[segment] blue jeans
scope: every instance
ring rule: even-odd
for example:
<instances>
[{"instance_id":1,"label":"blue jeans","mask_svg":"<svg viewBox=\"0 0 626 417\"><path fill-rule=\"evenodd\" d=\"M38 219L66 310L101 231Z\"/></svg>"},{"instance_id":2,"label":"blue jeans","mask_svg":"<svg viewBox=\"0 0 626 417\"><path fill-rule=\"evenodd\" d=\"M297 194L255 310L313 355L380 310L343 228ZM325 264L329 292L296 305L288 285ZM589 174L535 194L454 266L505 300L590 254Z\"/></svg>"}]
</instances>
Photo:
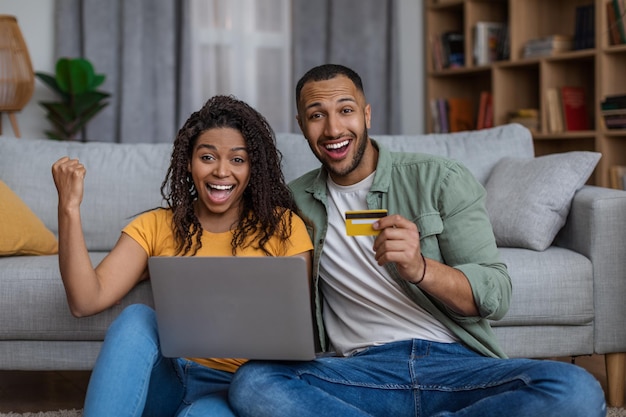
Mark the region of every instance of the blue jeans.
<instances>
[{"instance_id":1,"label":"blue jeans","mask_svg":"<svg viewBox=\"0 0 626 417\"><path fill-rule=\"evenodd\" d=\"M155 312L149 306L138 304L127 307L110 326L90 379L84 407L84 417L102 417L149 416L153 417L234 416L227 399L229 385L232 378L232 373L209 368L181 358L164 358L160 351Z\"/></svg>"},{"instance_id":2,"label":"blue jeans","mask_svg":"<svg viewBox=\"0 0 626 417\"><path fill-rule=\"evenodd\" d=\"M252 361L240 367L232 381L229 396L231 405L240 417L325 416L403 416L436 417L453 416L500 417L537 416L600 417L607 415L603 391L595 378L580 367L563 362L523 359L495 359L482 356L458 344L435 343L422 340L408 340L370 348L350 357L324 357L308 362L274 362Z\"/></svg>"}]
</instances>

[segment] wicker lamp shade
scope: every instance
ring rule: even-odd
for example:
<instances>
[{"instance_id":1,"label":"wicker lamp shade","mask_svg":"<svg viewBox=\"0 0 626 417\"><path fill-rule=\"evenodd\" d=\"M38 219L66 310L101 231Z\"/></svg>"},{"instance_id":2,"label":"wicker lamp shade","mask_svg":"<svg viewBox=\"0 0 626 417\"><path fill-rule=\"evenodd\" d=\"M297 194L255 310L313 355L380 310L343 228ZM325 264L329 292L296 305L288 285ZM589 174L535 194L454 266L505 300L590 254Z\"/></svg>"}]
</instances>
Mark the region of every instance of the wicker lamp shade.
<instances>
[{"instance_id":1,"label":"wicker lamp shade","mask_svg":"<svg viewBox=\"0 0 626 417\"><path fill-rule=\"evenodd\" d=\"M15 17L8 15L0 15L0 114L7 111L16 137L20 136L14 113L22 110L32 97L34 89L34 74L28 50ZM1 132L1 118L0 120L0 134Z\"/></svg>"}]
</instances>

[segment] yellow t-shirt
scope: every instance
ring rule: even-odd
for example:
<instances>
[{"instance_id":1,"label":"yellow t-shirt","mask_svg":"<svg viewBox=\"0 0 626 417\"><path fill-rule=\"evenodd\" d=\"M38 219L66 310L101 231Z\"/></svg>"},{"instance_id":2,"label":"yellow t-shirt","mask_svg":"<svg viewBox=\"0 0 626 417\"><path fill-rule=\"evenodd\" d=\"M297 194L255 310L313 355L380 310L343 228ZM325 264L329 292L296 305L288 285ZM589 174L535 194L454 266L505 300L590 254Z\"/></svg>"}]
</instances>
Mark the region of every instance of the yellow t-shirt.
<instances>
[{"instance_id":1,"label":"yellow t-shirt","mask_svg":"<svg viewBox=\"0 0 626 417\"><path fill-rule=\"evenodd\" d=\"M172 211L164 209L157 209L140 214L122 230L141 245L149 256L176 256L176 244L172 230ZM289 241L283 244L275 235L265 246L273 256L293 256L313 249L312 243L302 220L294 213L291 224L292 228ZM232 238L232 232L214 233L203 231L202 239L202 247L195 256L232 256L231 242ZM216 369L234 372L246 359L217 358L189 358L192 360L206 366ZM237 256L265 256L264 252L252 246L237 250Z\"/></svg>"}]
</instances>

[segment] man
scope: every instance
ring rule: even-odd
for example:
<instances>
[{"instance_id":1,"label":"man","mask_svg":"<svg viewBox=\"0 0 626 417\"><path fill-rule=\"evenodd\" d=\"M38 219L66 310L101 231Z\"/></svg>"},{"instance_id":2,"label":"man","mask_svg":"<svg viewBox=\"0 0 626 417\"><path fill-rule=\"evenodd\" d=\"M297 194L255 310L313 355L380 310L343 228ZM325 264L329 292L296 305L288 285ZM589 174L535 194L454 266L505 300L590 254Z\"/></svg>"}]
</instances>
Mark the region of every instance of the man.
<instances>
[{"instance_id":1,"label":"man","mask_svg":"<svg viewBox=\"0 0 626 417\"><path fill-rule=\"evenodd\" d=\"M230 388L230 401L240 416L249 417L315 416L561 416L600 417L607 413L603 393L597 381L582 368L559 362L504 358L487 320L500 320L508 310L512 288L506 267L500 260L484 204L485 190L464 167L454 161L423 154L391 153L368 137L371 109L367 104L360 76L347 67L323 64L308 71L296 85L296 98L299 126L322 167L290 183L303 219L311 225L315 247L313 276L321 345L337 352L337 356L296 363L251 362L239 369ZM379 236L346 236L344 215L347 210L387 209L389 214L373 224Z\"/></svg>"}]
</instances>

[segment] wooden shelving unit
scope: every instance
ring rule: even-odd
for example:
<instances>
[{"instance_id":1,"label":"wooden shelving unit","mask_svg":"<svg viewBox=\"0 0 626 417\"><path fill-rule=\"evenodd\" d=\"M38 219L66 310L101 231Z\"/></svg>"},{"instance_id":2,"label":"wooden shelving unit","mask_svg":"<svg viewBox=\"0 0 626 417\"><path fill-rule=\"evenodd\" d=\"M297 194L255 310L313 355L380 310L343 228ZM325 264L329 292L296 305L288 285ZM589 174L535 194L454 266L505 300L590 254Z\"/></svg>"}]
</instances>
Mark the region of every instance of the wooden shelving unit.
<instances>
[{"instance_id":1,"label":"wooden shelving unit","mask_svg":"<svg viewBox=\"0 0 626 417\"><path fill-rule=\"evenodd\" d=\"M599 151L603 156L590 182L602 186L609 186L609 166L626 164L626 130L606 130L600 110L600 103L607 95L626 94L626 44L611 45L607 21L606 0L425 0L425 29L426 99L424 107L428 132L433 132L434 128L430 112L430 101L435 98L465 97L475 101L477 111L481 91L490 91L493 97L493 125L507 124L509 112L522 108L539 108L540 126L533 134L536 155L579 150ZM546 94L547 88L558 88L567 85L584 86L590 126L590 130L552 133L548 130ZM541 58L524 58L523 51L527 41L556 34L574 35L576 24L576 7L594 4L594 47L563 52ZM482 21L504 22L508 25L510 52L508 59L481 66L475 66L473 56L475 24ZM435 70L431 40L442 33L455 30L464 33L465 66L459 68Z\"/></svg>"}]
</instances>

